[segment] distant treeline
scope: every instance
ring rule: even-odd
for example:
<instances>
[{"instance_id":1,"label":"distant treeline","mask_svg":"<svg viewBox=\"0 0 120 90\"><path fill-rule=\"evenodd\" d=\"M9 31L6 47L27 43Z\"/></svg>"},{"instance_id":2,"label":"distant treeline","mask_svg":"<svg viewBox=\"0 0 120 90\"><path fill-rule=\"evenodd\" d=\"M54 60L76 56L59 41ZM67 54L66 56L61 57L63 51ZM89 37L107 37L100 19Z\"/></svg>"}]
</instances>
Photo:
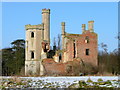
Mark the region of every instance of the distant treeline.
<instances>
[{"instance_id":1,"label":"distant treeline","mask_svg":"<svg viewBox=\"0 0 120 90\"><path fill-rule=\"evenodd\" d=\"M116 75L120 74L120 58L119 60L120 57L118 51L118 49L116 49L112 52L107 53L109 52L107 52L107 48L103 47L104 50L100 52L99 50L98 59L98 70L99 72L98 73L103 75L107 74L108 76L109 74Z\"/></svg>"},{"instance_id":2,"label":"distant treeline","mask_svg":"<svg viewBox=\"0 0 120 90\"><path fill-rule=\"evenodd\" d=\"M12 42L11 43L11 47L9 48L3 48L2 51L2 74L3 76L14 75L24 75L25 58L25 40L21 39L17 39L19 40L16 40ZM109 53L108 51L107 53L107 45L102 43L100 44L103 50L101 51L99 51L98 58L98 66L97 70L98 74L103 75L107 74L110 75L116 75L120 74L120 59L118 51L118 49L114 50L114 51ZM88 68L83 68L81 69L86 69L81 71L83 71L87 70L89 68L87 67ZM88 71L89 72L92 72L90 71L92 70ZM85 73L86 75L87 73L87 72ZM51 55L53 56L52 53ZM92 74L94 74L93 72ZM50 56L50 53L49 54Z\"/></svg>"}]
</instances>

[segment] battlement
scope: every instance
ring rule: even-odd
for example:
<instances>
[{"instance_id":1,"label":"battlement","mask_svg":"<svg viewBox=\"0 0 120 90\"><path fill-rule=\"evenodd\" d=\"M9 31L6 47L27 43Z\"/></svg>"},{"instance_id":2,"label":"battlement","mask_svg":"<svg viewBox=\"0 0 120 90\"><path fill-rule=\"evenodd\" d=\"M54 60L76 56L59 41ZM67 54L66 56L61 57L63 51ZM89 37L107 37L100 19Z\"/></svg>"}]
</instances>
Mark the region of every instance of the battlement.
<instances>
[{"instance_id":1,"label":"battlement","mask_svg":"<svg viewBox=\"0 0 120 90\"><path fill-rule=\"evenodd\" d=\"M25 25L25 28L26 30L31 29L38 29L43 30L44 29L44 25L42 24L35 25L27 24L29 25Z\"/></svg>"},{"instance_id":2,"label":"battlement","mask_svg":"<svg viewBox=\"0 0 120 90\"><path fill-rule=\"evenodd\" d=\"M49 13L50 15L50 9L45 9L47 8L43 9L42 10L42 14L45 13Z\"/></svg>"},{"instance_id":3,"label":"battlement","mask_svg":"<svg viewBox=\"0 0 120 90\"><path fill-rule=\"evenodd\" d=\"M88 23L94 23L94 21L88 21Z\"/></svg>"},{"instance_id":4,"label":"battlement","mask_svg":"<svg viewBox=\"0 0 120 90\"><path fill-rule=\"evenodd\" d=\"M65 22L61 22L61 25L64 26L65 26Z\"/></svg>"}]
</instances>

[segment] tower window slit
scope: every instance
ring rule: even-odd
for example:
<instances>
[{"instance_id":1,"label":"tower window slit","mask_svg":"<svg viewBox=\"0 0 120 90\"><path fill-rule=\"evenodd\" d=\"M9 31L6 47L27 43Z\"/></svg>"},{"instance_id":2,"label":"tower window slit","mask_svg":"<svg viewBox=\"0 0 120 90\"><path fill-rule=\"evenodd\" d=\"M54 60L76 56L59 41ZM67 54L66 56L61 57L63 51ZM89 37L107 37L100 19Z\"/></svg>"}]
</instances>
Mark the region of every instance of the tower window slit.
<instances>
[{"instance_id":1,"label":"tower window slit","mask_svg":"<svg viewBox=\"0 0 120 90\"><path fill-rule=\"evenodd\" d=\"M74 41L74 57L73 58L77 57L76 56L76 46Z\"/></svg>"}]
</instances>

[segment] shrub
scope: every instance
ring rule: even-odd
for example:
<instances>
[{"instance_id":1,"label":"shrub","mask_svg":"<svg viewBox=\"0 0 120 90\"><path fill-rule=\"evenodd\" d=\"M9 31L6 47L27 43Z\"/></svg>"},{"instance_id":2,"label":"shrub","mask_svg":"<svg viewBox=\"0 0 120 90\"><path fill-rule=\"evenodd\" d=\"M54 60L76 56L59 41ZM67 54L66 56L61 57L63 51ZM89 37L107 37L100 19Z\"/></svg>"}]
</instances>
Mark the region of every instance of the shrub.
<instances>
[{"instance_id":1,"label":"shrub","mask_svg":"<svg viewBox=\"0 0 120 90\"><path fill-rule=\"evenodd\" d=\"M104 81L100 78L96 81L100 82Z\"/></svg>"},{"instance_id":2,"label":"shrub","mask_svg":"<svg viewBox=\"0 0 120 90\"><path fill-rule=\"evenodd\" d=\"M79 84L80 88L88 86L87 85L85 81L84 81L79 81Z\"/></svg>"},{"instance_id":3,"label":"shrub","mask_svg":"<svg viewBox=\"0 0 120 90\"><path fill-rule=\"evenodd\" d=\"M21 68L20 75L23 76L25 75L25 68L24 66Z\"/></svg>"},{"instance_id":4,"label":"shrub","mask_svg":"<svg viewBox=\"0 0 120 90\"><path fill-rule=\"evenodd\" d=\"M91 74L89 75L97 74L98 70L98 67L96 66L91 65L93 64L82 62L80 66L80 72L84 74L85 75Z\"/></svg>"},{"instance_id":5,"label":"shrub","mask_svg":"<svg viewBox=\"0 0 120 90\"><path fill-rule=\"evenodd\" d=\"M88 83L92 83L93 82L89 77L87 81Z\"/></svg>"},{"instance_id":6,"label":"shrub","mask_svg":"<svg viewBox=\"0 0 120 90\"><path fill-rule=\"evenodd\" d=\"M104 83L111 85L112 84L110 80L108 80Z\"/></svg>"}]
</instances>

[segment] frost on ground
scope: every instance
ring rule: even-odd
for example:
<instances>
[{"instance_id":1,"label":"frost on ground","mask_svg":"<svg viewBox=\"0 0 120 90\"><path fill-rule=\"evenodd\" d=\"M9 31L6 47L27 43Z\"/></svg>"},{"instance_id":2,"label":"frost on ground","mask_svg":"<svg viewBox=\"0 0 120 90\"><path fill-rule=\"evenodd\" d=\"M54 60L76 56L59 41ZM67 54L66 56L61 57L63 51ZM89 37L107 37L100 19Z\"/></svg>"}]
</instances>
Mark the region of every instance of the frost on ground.
<instances>
[{"instance_id":1,"label":"frost on ground","mask_svg":"<svg viewBox=\"0 0 120 90\"><path fill-rule=\"evenodd\" d=\"M2 79L0 88L88 88L93 87L97 88L102 87L106 88L104 87L113 88L118 88L120 83L118 79L118 76L81 76L77 77L4 77L0 78Z\"/></svg>"}]
</instances>

